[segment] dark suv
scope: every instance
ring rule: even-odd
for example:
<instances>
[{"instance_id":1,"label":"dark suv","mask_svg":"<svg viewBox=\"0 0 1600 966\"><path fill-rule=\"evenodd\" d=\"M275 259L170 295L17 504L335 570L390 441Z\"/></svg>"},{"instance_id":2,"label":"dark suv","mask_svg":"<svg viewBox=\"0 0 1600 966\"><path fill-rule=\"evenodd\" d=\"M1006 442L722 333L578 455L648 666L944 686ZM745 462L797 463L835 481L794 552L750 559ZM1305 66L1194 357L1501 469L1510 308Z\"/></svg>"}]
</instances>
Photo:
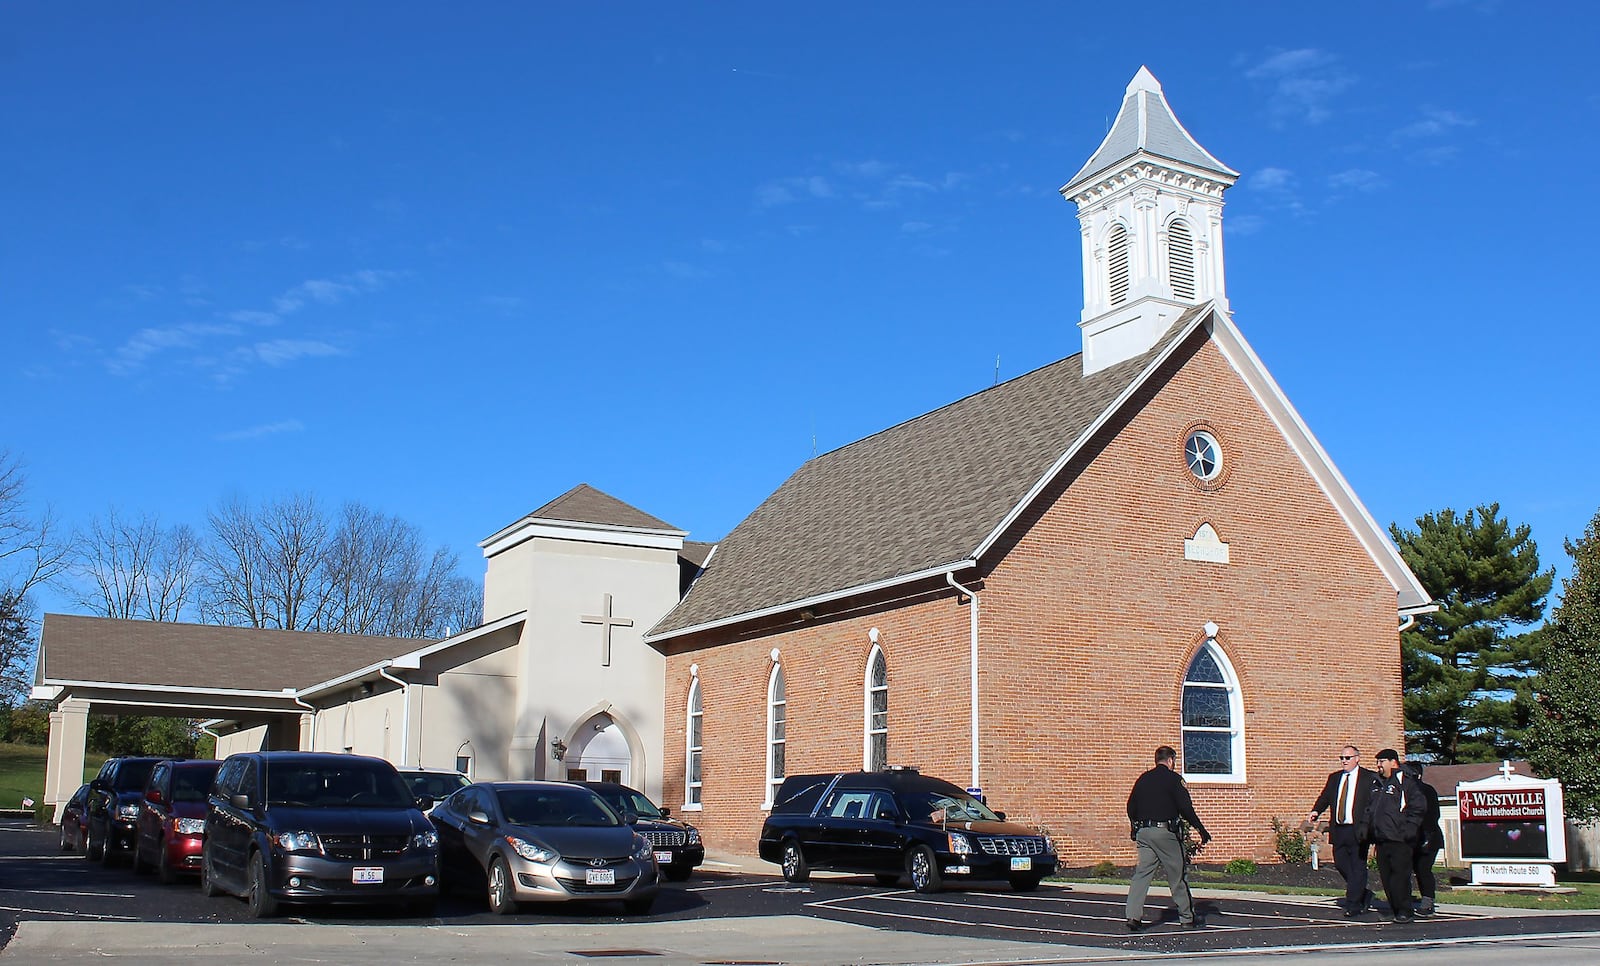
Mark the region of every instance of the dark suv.
<instances>
[{"instance_id":1,"label":"dark suv","mask_svg":"<svg viewBox=\"0 0 1600 966\"><path fill-rule=\"evenodd\" d=\"M779 864L787 881L804 882L813 867L872 874L883 884L896 884L904 874L917 892L936 892L945 881L1005 879L1018 891L1030 891L1057 868L1057 857L1050 839L1038 830L1012 823L958 786L904 767L886 771L793 776L783 781L763 828L758 847L761 858Z\"/></svg>"},{"instance_id":2,"label":"dark suv","mask_svg":"<svg viewBox=\"0 0 1600 966\"><path fill-rule=\"evenodd\" d=\"M102 861L108 865L132 851L136 836L136 825L141 809L144 788L156 764L167 759L156 757L115 757L106 760L95 778L91 781L87 805L87 837L85 852L88 859Z\"/></svg>"},{"instance_id":3,"label":"dark suv","mask_svg":"<svg viewBox=\"0 0 1600 966\"><path fill-rule=\"evenodd\" d=\"M378 758L323 752L252 752L233 755L224 761L209 796L200 869L202 893L211 896L226 892L246 897L252 917L273 917L282 903L403 903L415 914L430 915L438 893L438 836L422 810L433 802L414 798L391 763Z\"/></svg>"},{"instance_id":4,"label":"dark suv","mask_svg":"<svg viewBox=\"0 0 1600 966\"><path fill-rule=\"evenodd\" d=\"M592 789L619 815L634 814L638 819L633 829L653 845L656 862L663 876L672 881L687 881L695 868L703 862L705 853L698 830L688 823L671 818L669 810L656 805L645 795L628 786L613 782L577 782Z\"/></svg>"}]
</instances>

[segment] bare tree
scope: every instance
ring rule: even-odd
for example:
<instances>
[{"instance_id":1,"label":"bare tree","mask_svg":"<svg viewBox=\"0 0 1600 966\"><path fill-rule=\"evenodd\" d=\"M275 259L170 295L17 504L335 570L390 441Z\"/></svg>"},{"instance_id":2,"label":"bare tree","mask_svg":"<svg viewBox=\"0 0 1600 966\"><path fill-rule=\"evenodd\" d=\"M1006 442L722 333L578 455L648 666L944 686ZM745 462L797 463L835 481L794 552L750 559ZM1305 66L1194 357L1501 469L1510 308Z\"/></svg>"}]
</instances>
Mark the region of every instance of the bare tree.
<instances>
[{"instance_id":1,"label":"bare tree","mask_svg":"<svg viewBox=\"0 0 1600 966\"><path fill-rule=\"evenodd\" d=\"M72 549L70 541L57 540L53 516L47 507L36 516L31 513L26 498L26 478L20 460L0 449L0 703L9 704L27 693L37 652L33 610L29 597L31 589L54 579L66 565Z\"/></svg>"},{"instance_id":2,"label":"bare tree","mask_svg":"<svg viewBox=\"0 0 1600 966\"><path fill-rule=\"evenodd\" d=\"M328 525L313 497L299 494L255 508L235 497L208 515L214 542L203 552L205 601L203 608L208 619L220 624L291 630L319 630L326 601L319 579Z\"/></svg>"},{"instance_id":3,"label":"bare tree","mask_svg":"<svg viewBox=\"0 0 1600 966\"><path fill-rule=\"evenodd\" d=\"M93 611L112 618L170 621L180 620L193 590L200 545L193 531L183 524L164 529L155 516L123 517L113 508L105 518L94 518L76 540L77 550L74 570L89 586L79 594L79 603Z\"/></svg>"}]
</instances>

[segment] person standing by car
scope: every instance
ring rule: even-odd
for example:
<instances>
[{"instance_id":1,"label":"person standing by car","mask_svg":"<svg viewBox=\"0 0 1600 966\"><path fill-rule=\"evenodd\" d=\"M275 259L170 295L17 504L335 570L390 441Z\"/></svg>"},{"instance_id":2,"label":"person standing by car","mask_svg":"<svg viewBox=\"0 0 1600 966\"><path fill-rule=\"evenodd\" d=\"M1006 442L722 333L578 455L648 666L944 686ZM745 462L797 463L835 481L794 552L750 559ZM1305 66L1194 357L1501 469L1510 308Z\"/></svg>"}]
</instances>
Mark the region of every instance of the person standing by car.
<instances>
[{"instance_id":1,"label":"person standing by car","mask_svg":"<svg viewBox=\"0 0 1600 966\"><path fill-rule=\"evenodd\" d=\"M1421 899L1415 910L1415 915L1426 918L1434 914L1437 884L1433 869L1439 853L1444 845L1444 836L1440 822L1441 812L1437 790L1423 779L1423 767L1421 763L1405 761L1402 756L1401 768L1421 791L1426 799L1426 812L1413 852L1412 867Z\"/></svg>"},{"instance_id":2,"label":"person standing by car","mask_svg":"<svg viewBox=\"0 0 1600 966\"><path fill-rule=\"evenodd\" d=\"M1182 778L1174 771L1176 752L1172 747L1163 745L1155 751L1155 765L1136 780L1126 805L1131 827L1131 837L1138 845L1138 862L1127 897L1126 920L1129 932L1143 929L1143 908L1148 888L1158 869L1163 872L1178 910L1180 924L1185 928L1199 928L1203 923L1197 918L1186 878L1186 857L1183 843L1179 837L1180 820L1188 822L1199 834L1202 848L1212 838L1195 812L1191 798Z\"/></svg>"},{"instance_id":3,"label":"person standing by car","mask_svg":"<svg viewBox=\"0 0 1600 966\"><path fill-rule=\"evenodd\" d=\"M1398 752L1384 748L1375 758L1381 779L1369 802L1367 818L1376 850L1378 866L1393 920L1397 922L1410 922L1414 919L1411 901L1411 880L1413 872L1413 844L1417 839L1427 811L1426 797L1417 783L1400 769Z\"/></svg>"},{"instance_id":4,"label":"person standing by car","mask_svg":"<svg viewBox=\"0 0 1600 966\"><path fill-rule=\"evenodd\" d=\"M1356 917L1371 907L1372 893L1368 886L1368 867L1369 837L1365 819L1372 791L1379 781L1378 773L1361 767L1359 748L1347 744L1338 753L1341 769L1331 773L1307 818L1314 825L1325 811L1329 816L1329 835L1336 867L1347 887L1343 906L1346 917Z\"/></svg>"}]
</instances>

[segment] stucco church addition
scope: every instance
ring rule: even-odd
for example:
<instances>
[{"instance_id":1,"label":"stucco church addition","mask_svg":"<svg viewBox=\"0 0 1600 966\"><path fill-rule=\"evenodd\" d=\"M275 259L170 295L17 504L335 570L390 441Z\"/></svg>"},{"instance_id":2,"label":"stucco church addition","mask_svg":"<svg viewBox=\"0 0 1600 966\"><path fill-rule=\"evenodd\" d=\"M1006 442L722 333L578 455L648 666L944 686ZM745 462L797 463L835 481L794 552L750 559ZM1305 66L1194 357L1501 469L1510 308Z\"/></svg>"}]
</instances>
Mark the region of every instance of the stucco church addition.
<instances>
[{"instance_id":1,"label":"stucco church addition","mask_svg":"<svg viewBox=\"0 0 1600 966\"><path fill-rule=\"evenodd\" d=\"M1076 206L1082 237L1082 352L807 461L715 547L590 486L579 486L486 539L485 625L442 642L348 643L351 658L333 672L297 681L264 669L224 702L226 656L196 682L130 680L106 670L126 622L47 616L39 696L55 700L51 756L81 754L81 719L90 706L155 707L151 691L188 687L185 707L213 709L220 753L269 743L381 754L403 764L467 768L475 778L614 777L633 783L701 825L708 848L748 854L783 775L906 764L981 790L995 807L1050 830L1067 863L1123 857L1128 849L1123 800L1157 744L1172 744L1220 855L1271 857L1271 819L1301 816L1340 744L1397 745L1404 740L1398 624L1431 601L1247 343L1229 310L1223 252L1223 194L1238 178L1179 123L1154 77L1144 68L1132 79L1111 132L1060 192ZM187 627L171 634L247 633L254 648L293 644L268 632ZM63 800L70 765L52 766L52 801ZM1328 674L1330 665L1363 668L1359 676Z\"/></svg>"}]
</instances>

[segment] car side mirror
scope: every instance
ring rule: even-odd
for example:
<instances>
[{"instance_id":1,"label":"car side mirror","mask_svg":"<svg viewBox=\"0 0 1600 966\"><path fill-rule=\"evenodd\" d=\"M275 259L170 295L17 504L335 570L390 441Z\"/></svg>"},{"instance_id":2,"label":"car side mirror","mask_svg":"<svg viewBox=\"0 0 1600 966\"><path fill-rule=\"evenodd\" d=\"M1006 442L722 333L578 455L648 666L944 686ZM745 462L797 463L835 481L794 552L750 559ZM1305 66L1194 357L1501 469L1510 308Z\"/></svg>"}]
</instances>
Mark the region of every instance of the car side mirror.
<instances>
[{"instance_id":1,"label":"car side mirror","mask_svg":"<svg viewBox=\"0 0 1600 966\"><path fill-rule=\"evenodd\" d=\"M252 808L250 798L247 794L241 793L235 793L229 800L231 805L236 808L247 810Z\"/></svg>"},{"instance_id":2,"label":"car side mirror","mask_svg":"<svg viewBox=\"0 0 1600 966\"><path fill-rule=\"evenodd\" d=\"M482 825L489 825L489 816L483 811L474 810L468 813L468 819L475 824Z\"/></svg>"},{"instance_id":3,"label":"car side mirror","mask_svg":"<svg viewBox=\"0 0 1600 966\"><path fill-rule=\"evenodd\" d=\"M628 825L636 825L639 821L639 815L632 811L626 811L623 815L624 823Z\"/></svg>"},{"instance_id":4,"label":"car side mirror","mask_svg":"<svg viewBox=\"0 0 1600 966\"><path fill-rule=\"evenodd\" d=\"M997 810L996 809L995 813L999 820L1003 821L1007 821L1007 814L1005 811Z\"/></svg>"},{"instance_id":5,"label":"car side mirror","mask_svg":"<svg viewBox=\"0 0 1600 966\"><path fill-rule=\"evenodd\" d=\"M432 797L425 795L421 795L416 798L416 805L418 809L425 812L434 807L435 802Z\"/></svg>"},{"instance_id":6,"label":"car side mirror","mask_svg":"<svg viewBox=\"0 0 1600 966\"><path fill-rule=\"evenodd\" d=\"M671 811L670 807L662 806L659 810L663 817L671 817Z\"/></svg>"}]
</instances>

